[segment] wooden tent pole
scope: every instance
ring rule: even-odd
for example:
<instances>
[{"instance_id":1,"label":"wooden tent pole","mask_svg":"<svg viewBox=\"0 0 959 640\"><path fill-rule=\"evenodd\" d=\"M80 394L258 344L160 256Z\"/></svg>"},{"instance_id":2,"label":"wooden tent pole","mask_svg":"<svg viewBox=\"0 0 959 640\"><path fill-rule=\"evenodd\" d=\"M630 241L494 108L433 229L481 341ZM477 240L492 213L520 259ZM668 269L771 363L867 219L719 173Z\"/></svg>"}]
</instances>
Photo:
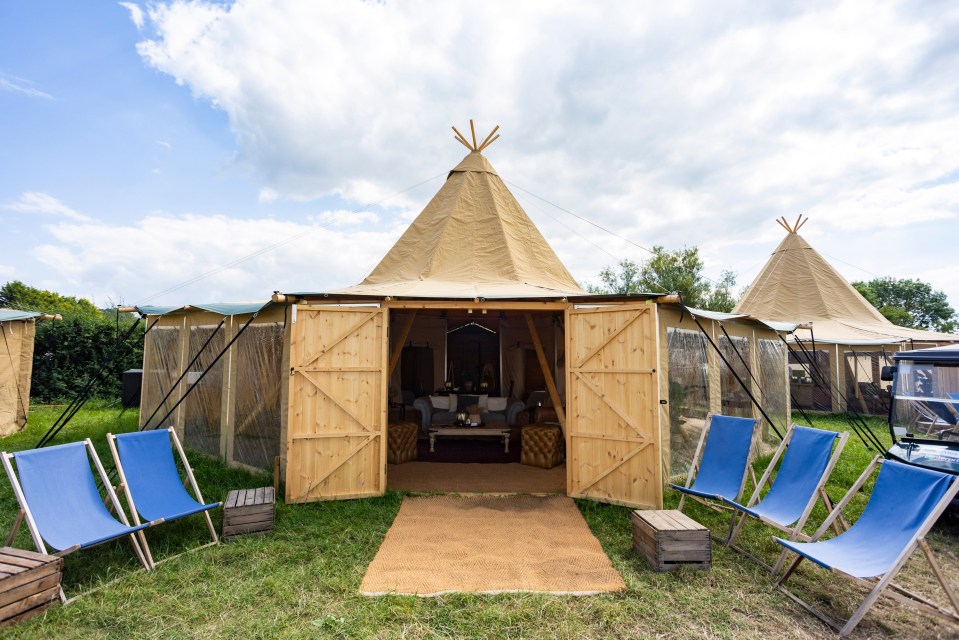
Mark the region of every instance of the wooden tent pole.
<instances>
[{"instance_id":1,"label":"wooden tent pole","mask_svg":"<svg viewBox=\"0 0 959 640\"><path fill-rule=\"evenodd\" d=\"M487 147L497 130L500 128L498 124L482 142L479 146L479 150L481 151Z\"/></svg>"},{"instance_id":2,"label":"wooden tent pole","mask_svg":"<svg viewBox=\"0 0 959 640\"><path fill-rule=\"evenodd\" d=\"M560 397L551 372L548 365L539 335L530 313L526 312L524 315L537 356L540 365L543 372L548 392L553 403L557 418L564 433L566 432L565 419L565 415Z\"/></svg>"},{"instance_id":3,"label":"wooden tent pole","mask_svg":"<svg viewBox=\"0 0 959 640\"><path fill-rule=\"evenodd\" d=\"M452 128L456 135L455 138L462 144L472 151L477 151L473 146L471 146L463 134L457 130L454 125Z\"/></svg>"},{"instance_id":4,"label":"wooden tent pole","mask_svg":"<svg viewBox=\"0 0 959 640\"><path fill-rule=\"evenodd\" d=\"M389 361L387 376L388 380L392 376L393 372L399 361L403 347L409 335L417 312L414 308L407 317L405 322L401 330Z\"/></svg>"}]
</instances>

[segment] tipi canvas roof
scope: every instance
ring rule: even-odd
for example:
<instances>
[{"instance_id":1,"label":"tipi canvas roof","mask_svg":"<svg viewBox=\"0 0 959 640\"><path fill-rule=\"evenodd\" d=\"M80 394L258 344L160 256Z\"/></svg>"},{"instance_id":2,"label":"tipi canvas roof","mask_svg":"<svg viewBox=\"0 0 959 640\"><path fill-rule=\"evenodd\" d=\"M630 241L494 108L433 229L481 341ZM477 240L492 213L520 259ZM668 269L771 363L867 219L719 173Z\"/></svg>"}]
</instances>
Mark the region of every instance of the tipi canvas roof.
<instances>
[{"instance_id":1,"label":"tipi canvas roof","mask_svg":"<svg viewBox=\"0 0 959 640\"><path fill-rule=\"evenodd\" d=\"M734 312L777 321L811 322L816 341L845 344L886 344L907 341L957 341L959 336L897 326L888 320L860 294L811 246L798 233L799 224L791 226L781 222L788 232L735 308Z\"/></svg>"},{"instance_id":2,"label":"tipi canvas roof","mask_svg":"<svg viewBox=\"0 0 959 640\"><path fill-rule=\"evenodd\" d=\"M467 145L472 150L449 174L446 182L366 279L358 285L331 293L383 296L445 298L523 298L560 297L585 294L481 152L483 146Z\"/></svg>"}]
</instances>

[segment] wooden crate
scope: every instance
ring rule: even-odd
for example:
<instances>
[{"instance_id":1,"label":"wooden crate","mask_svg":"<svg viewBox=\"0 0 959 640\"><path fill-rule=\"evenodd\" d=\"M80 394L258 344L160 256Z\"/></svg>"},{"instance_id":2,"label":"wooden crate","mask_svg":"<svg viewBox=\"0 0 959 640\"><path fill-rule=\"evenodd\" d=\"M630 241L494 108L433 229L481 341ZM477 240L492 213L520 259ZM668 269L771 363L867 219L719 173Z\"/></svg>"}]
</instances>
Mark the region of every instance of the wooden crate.
<instances>
[{"instance_id":1,"label":"wooden crate","mask_svg":"<svg viewBox=\"0 0 959 640\"><path fill-rule=\"evenodd\" d=\"M709 530L677 510L636 510L632 514L634 548L643 556L655 571L673 571L682 565L695 569L709 569L711 565L711 543Z\"/></svg>"},{"instance_id":2,"label":"wooden crate","mask_svg":"<svg viewBox=\"0 0 959 640\"><path fill-rule=\"evenodd\" d=\"M222 538L229 539L241 534L254 533L264 533L273 531L274 527L275 496L273 487L260 487L262 488L236 490L230 491L224 505Z\"/></svg>"},{"instance_id":3,"label":"wooden crate","mask_svg":"<svg viewBox=\"0 0 959 640\"><path fill-rule=\"evenodd\" d=\"M63 558L3 546L0 550L0 627L7 626L38 614L59 600Z\"/></svg>"}]
</instances>

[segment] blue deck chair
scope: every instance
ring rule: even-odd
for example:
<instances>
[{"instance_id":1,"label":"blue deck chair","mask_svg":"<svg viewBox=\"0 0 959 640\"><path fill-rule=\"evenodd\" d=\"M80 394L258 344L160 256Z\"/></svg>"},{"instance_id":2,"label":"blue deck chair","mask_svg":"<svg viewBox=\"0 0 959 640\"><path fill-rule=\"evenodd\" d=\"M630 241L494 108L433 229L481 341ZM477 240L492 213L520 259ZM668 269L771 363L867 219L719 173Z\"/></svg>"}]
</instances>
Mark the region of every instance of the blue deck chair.
<instances>
[{"instance_id":1,"label":"blue deck chair","mask_svg":"<svg viewBox=\"0 0 959 640\"><path fill-rule=\"evenodd\" d=\"M783 439L746 505L727 498L725 502L734 508L726 541L727 545L768 567L765 563L734 544L748 516L788 534L790 540L809 540L802 530L818 499L822 497L828 511L832 508L823 488L836 464L848 438L848 432L841 433L800 426L794 424ZM779 573L786 556L785 548L773 567L769 567L774 575ZM770 476L781 458L782 463L765 496L760 497L763 489L770 481Z\"/></svg>"},{"instance_id":2,"label":"blue deck chair","mask_svg":"<svg viewBox=\"0 0 959 640\"><path fill-rule=\"evenodd\" d=\"M780 590L821 620L839 632L840 638L850 634L879 597L884 594L916 608L959 624L959 602L947 582L924 538L959 490L959 481L952 475L882 459L877 456L806 544L777 538L777 542L798 555L777 583ZM783 586L804 558L838 575L870 589L864 601L842 627L814 609ZM922 550L952 606L951 611L893 583L895 576L918 547ZM819 540L880 464L881 466L873 491L862 514L850 528L836 537L823 541Z\"/></svg>"},{"instance_id":3,"label":"blue deck chair","mask_svg":"<svg viewBox=\"0 0 959 640\"><path fill-rule=\"evenodd\" d=\"M115 435L108 433L107 437L123 489L135 522L139 524L140 518L157 523L200 513L204 514L212 540L207 546L218 543L218 537L209 515L209 510L219 507L222 502L204 503L203 499L190 466L174 429L149 430ZM196 497L190 496L181 479L171 450L174 446L177 450L186 475ZM146 552L150 557L150 550L146 545Z\"/></svg>"},{"instance_id":4,"label":"blue deck chair","mask_svg":"<svg viewBox=\"0 0 959 640\"><path fill-rule=\"evenodd\" d=\"M71 443L12 453L2 452L2 461L21 509L6 542L10 545L24 519L38 552L50 555L63 556L75 551L128 535L137 557L148 571L152 565L137 541L135 534L153 523L130 525L123 511L90 440ZM116 517L109 512L97 488L90 465L91 457L94 463L116 513ZM52 555L48 552L46 544L56 550ZM15 473L11 460L17 462ZM59 596L65 601L62 589Z\"/></svg>"},{"instance_id":5,"label":"blue deck chair","mask_svg":"<svg viewBox=\"0 0 959 640\"><path fill-rule=\"evenodd\" d=\"M706 499L721 501L726 497L740 499L745 484L751 455L754 432L759 423L758 419L709 414L706 419L703 431L696 449L685 486L670 485L682 493L678 507L681 512L687 495L711 507L717 506Z\"/></svg>"}]
</instances>

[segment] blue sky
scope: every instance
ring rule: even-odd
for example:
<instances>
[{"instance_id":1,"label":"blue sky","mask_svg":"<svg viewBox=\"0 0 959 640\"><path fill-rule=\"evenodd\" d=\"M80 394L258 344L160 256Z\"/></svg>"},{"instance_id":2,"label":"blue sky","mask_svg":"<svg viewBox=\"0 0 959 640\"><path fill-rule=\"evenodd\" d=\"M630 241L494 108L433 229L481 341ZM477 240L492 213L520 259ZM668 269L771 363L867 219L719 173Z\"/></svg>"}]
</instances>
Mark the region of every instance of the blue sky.
<instances>
[{"instance_id":1,"label":"blue sky","mask_svg":"<svg viewBox=\"0 0 959 640\"><path fill-rule=\"evenodd\" d=\"M46 2L0 4L0 281L13 279L106 303L169 303L263 298L275 290L320 290L350 285L365 277L466 151L452 140L450 126L467 127L471 116L484 133L498 123L503 137L485 153L576 278L586 282L618 258L645 259L639 246L699 246L711 277L732 268L743 286L754 277L783 235L774 218L810 216L802 234L850 280L883 275L924 278L959 304L959 272L953 244L959 228L959 12L954 3L679 3L638 9L634 3L369 2ZM525 189L618 233L614 238L527 194Z\"/></svg>"}]
</instances>

